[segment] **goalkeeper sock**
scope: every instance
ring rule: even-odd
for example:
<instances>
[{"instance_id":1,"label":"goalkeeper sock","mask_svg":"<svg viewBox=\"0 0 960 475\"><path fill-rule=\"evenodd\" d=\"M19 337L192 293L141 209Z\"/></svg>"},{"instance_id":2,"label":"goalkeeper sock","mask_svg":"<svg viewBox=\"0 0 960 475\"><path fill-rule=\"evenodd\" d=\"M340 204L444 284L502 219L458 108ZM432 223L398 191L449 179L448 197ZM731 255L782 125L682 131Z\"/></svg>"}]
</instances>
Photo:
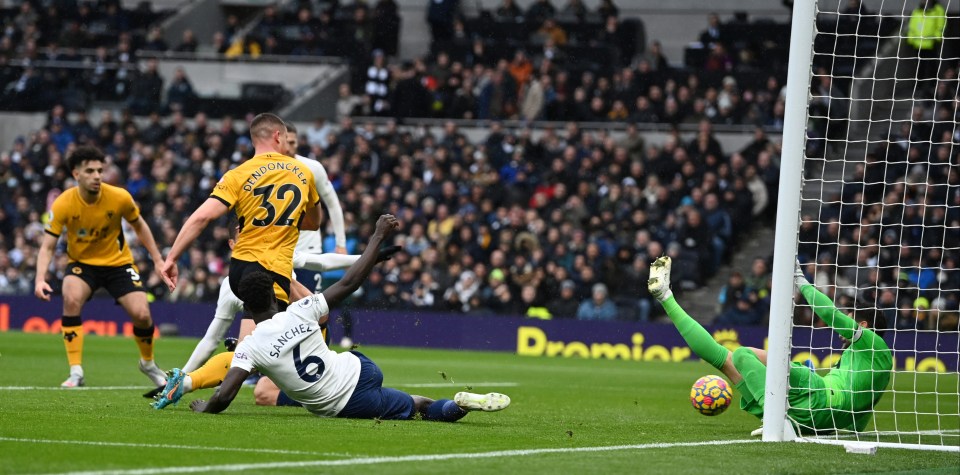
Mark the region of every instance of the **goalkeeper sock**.
<instances>
[{"instance_id":1,"label":"goalkeeper sock","mask_svg":"<svg viewBox=\"0 0 960 475\"><path fill-rule=\"evenodd\" d=\"M462 408L453 401L448 399L441 399L435 401L427 407L423 417L426 420L430 420L446 422L454 422L464 417L468 412Z\"/></svg>"},{"instance_id":2,"label":"goalkeeper sock","mask_svg":"<svg viewBox=\"0 0 960 475\"><path fill-rule=\"evenodd\" d=\"M133 334L140 353L141 358L145 361L152 361L154 358L154 353L153 338L155 330L155 326L151 323L149 327L145 328L133 327Z\"/></svg>"},{"instance_id":3,"label":"goalkeeper sock","mask_svg":"<svg viewBox=\"0 0 960 475\"><path fill-rule=\"evenodd\" d=\"M233 352L224 352L213 356L202 366L196 370L185 375L191 379L191 390L210 388L215 387L221 383L229 370L234 354Z\"/></svg>"},{"instance_id":4,"label":"goalkeeper sock","mask_svg":"<svg viewBox=\"0 0 960 475\"><path fill-rule=\"evenodd\" d=\"M702 359L717 369L721 369L726 360L729 350L715 341L713 337L697 322L680 307L672 295L661 303L667 314L679 331L681 335L691 349Z\"/></svg>"},{"instance_id":5,"label":"goalkeeper sock","mask_svg":"<svg viewBox=\"0 0 960 475\"><path fill-rule=\"evenodd\" d=\"M80 316L67 316L65 315L61 317L61 329L69 365L72 367L82 365L82 360L84 333L82 325L82 320Z\"/></svg>"}]
</instances>

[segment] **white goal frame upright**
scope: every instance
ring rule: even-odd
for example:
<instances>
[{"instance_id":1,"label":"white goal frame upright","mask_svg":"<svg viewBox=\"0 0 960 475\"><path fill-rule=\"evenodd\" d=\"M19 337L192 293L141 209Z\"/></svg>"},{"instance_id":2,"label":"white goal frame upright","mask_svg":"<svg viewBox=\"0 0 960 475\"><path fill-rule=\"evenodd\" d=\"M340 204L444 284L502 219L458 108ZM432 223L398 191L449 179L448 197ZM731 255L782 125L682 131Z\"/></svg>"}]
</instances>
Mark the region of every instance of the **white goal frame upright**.
<instances>
[{"instance_id":1,"label":"white goal frame upright","mask_svg":"<svg viewBox=\"0 0 960 475\"><path fill-rule=\"evenodd\" d=\"M798 250L805 154L807 142L808 104L811 98L810 85L813 77L814 42L816 33L817 0L795 0L793 7L791 37L786 90L784 127L772 276L765 396L762 441L786 441L809 442L837 445L856 446L868 449L883 447L960 452L960 446L868 440L846 439L839 437L801 437L796 426L787 416L789 383L788 379L791 357L794 310L796 306L793 273Z\"/></svg>"}]
</instances>

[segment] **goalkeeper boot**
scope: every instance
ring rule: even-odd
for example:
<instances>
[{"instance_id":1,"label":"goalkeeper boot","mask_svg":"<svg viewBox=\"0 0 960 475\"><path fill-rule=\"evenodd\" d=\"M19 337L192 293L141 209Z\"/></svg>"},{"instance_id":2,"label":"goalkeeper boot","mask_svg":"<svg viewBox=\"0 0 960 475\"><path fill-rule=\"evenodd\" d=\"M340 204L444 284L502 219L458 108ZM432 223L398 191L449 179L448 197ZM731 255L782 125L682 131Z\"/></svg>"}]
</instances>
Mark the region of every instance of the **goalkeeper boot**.
<instances>
[{"instance_id":1,"label":"goalkeeper boot","mask_svg":"<svg viewBox=\"0 0 960 475\"><path fill-rule=\"evenodd\" d=\"M149 361L140 359L139 364L139 368L142 373L148 377L155 386L163 386L166 382L166 374L157 366L155 362L151 360Z\"/></svg>"},{"instance_id":2,"label":"goalkeeper boot","mask_svg":"<svg viewBox=\"0 0 960 475\"><path fill-rule=\"evenodd\" d=\"M61 384L61 388L72 388L83 387L85 384L84 376L82 368L78 365L76 366L72 366L69 377Z\"/></svg>"},{"instance_id":3,"label":"goalkeeper boot","mask_svg":"<svg viewBox=\"0 0 960 475\"><path fill-rule=\"evenodd\" d=\"M184 391L184 378L186 374L178 368L174 368L170 373L163 391L159 394L156 400L152 405L155 409L162 409L171 404L175 404L182 398Z\"/></svg>"},{"instance_id":4,"label":"goalkeeper boot","mask_svg":"<svg viewBox=\"0 0 960 475\"><path fill-rule=\"evenodd\" d=\"M512 400L506 395L498 393L477 394L466 392L458 392L454 398L454 402L463 409L467 411L476 411L493 412L502 410L508 407Z\"/></svg>"},{"instance_id":5,"label":"goalkeeper boot","mask_svg":"<svg viewBox=\"0 0 960 475\"><path fill-rule=\"evenodd\" d=\"M650 266L649 273L648 288L652 296L662 303L673 295L670 289L670 277L672 265L672 261L670 257L666 256L661 256Z\"/></svg>"}]
</instances>

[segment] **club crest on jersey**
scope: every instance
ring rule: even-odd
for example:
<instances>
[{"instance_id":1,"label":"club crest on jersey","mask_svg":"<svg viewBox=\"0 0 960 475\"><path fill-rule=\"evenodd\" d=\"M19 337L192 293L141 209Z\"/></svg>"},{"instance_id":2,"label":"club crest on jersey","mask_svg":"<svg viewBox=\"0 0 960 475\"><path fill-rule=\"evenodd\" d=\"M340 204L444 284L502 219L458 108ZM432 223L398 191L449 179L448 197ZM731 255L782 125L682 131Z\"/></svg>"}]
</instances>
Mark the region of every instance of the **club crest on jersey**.
<instances>
[{"instance_id":1,"label":"club crest on jersey","mask_svg":"<svg viewBox=\"0 0 960 475\"><path fill-rule=\"evenodd\" d=\"M114 212L112 211L107 211L107 217L112 220L114 216Z\"/></svg>"},{"instance_id":2,"label":"club crest on jersey","mask_svg":"<svg viewBox=\"0 0 960 475\"><path fill-rule=\"evenodd\" d=\"M79 275L83 273L82 268L78 267L73 267L72 269L72 273L76 275Z\"/></svg>"},{"instance_id":3,"label":"club crest on jersey","mask_svg":"<svg viewBox=\"0 0 960 475\"><path fill-rule=\"evenodd\" d=\"M89 234L88 230L84 228L82 228L78 230L77 235L78 237L83 238L87 237Z\"/></svg>"}]
</instances>

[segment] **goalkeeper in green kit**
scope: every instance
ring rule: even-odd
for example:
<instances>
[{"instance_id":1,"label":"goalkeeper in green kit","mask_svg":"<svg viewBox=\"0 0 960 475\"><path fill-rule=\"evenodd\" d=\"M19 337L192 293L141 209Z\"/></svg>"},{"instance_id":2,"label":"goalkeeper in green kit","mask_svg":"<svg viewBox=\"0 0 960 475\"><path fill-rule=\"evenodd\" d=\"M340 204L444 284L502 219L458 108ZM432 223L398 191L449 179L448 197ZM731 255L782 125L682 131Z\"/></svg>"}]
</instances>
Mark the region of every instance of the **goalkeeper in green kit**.
<instances>
[{"instance_id":1,"label":"goalkeeper in green kit","mask_svg":"<svg viewBox=\"0 0 960 475\"><path fill-rule=\"evenodd\" d=\"M820 318L841 336L844 346L839 363L822 377L800 363L792 363L789 370L788 415L805 433L825 431L848 430L862 431L868 425L875 405L882 396L889 382L893 365L891 350L882 338L885 321L883 315L874 309L856 309L853 318L840 312L829 298L808 282L797 263L795 271L795 285ZM708 332L679 306L670 289L671 261L669 257L660 257L651 265L648 287L652 295L660 302L688 345L699 357L724 373L741 395L741 408L759 418L763 417L766 373L766 351L758 348L741 347L732 352L716 342Z\"/></svg>"}]
</instances>

